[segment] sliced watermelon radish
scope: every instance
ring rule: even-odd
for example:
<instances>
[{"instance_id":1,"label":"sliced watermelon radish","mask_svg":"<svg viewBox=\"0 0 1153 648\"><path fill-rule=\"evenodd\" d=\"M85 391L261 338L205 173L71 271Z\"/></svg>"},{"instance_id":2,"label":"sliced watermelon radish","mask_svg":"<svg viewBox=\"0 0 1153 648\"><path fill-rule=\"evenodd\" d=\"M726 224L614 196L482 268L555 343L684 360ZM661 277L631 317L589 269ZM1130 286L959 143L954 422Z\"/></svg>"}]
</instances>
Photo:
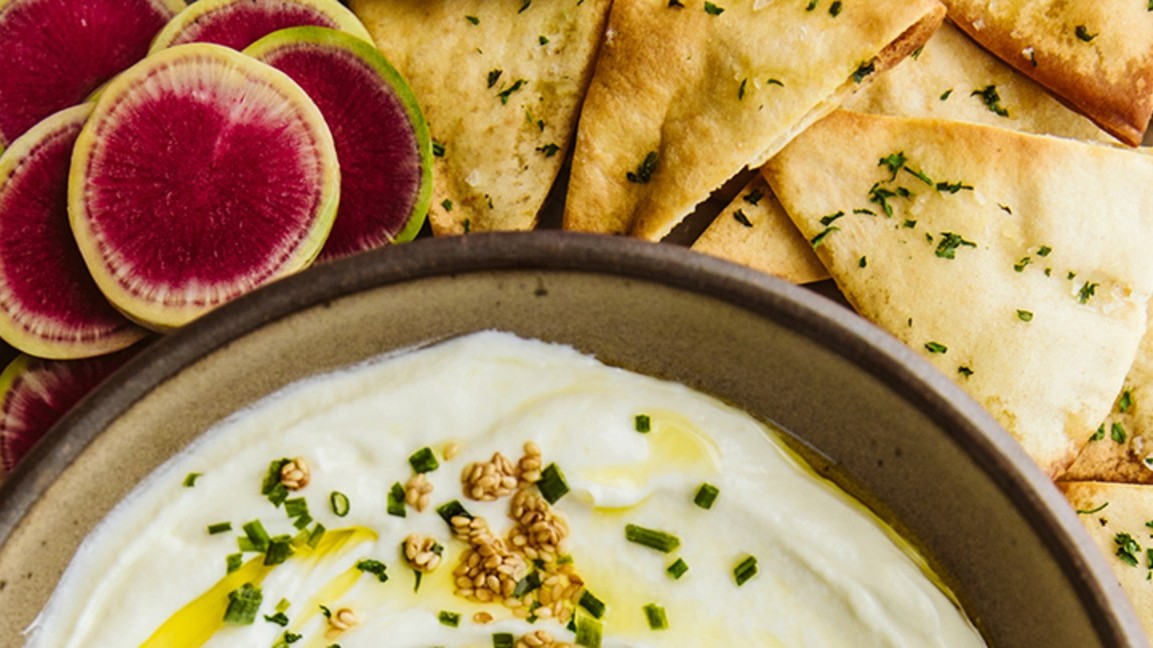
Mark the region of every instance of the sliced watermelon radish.
<instances>
[{"instance_id":1,"label":"sliced watermelon radish","mask_svg":"<svg viewBox=\"0 0 1153 648\"><path fill-rule=\"evenodd\" d=\"M146 334L108 304L88 272L70 228L67 209L68 176L73 145L92 108L92 104L84 104L55 113L15 140L0 158L0 337L22 352L45 358L72 359L104 354L129 346Z\"/></svg>"},{"instance_id":2,"label":"sliced watermelon radish","mask_svg":"<svg viewBox=\"0 0 1153 648\"><path fill-rule=\"evenodd\" d=\"M0 375L0 473L11 470L61 417L117 369L138 352L138 345L115 353L93 358L65 361L40 359L22 353L9 363Z\"/></svg>"},{"instance_id":3,"label":"sliced watermelon radish","mask_svg":"<svg viewBox=\"0 0 1153 648\"><path fill-rule=\"evenodd\" d=\"M190 5L168 23L152 43L152 52L172 46L196 42L210 42L241 50L260 38L277 30L299 26L320 26L344 31L372 43L371 35L357 17L346 7L336 0L198 0Z\"/></svg>"},{"instance_id":4,"label":"sliced watermelon radish","mask_svg":"<svg viewBox=\"0 0 1153 648\"><path fill-rule=\"evenodd\" d=\"M52 113L80 103L101 84L144 57L153 38L170 19L186 5L180 0L0 0L0 151L21 134Z\"/></svg>"},{"instance_id":5,"label":"sliced watermelon radish","mask_svg":"<svg viewBox=\"0 0 1153 648\"><path fill-rule=\"evenodd\" d=\"M397 242L411 240L419 231L428 210L431 193L431 140L423 115L408 85L373 45L339 31L315 27L296 27L272 33L243 51L293 77L317 104L332 130L341 169L341 200L334 226L319 258L323 261Z\"/></svg>"},{"instance_id":6,"label":"sliced watermelon radish","mask_svg":"<svg viewBox=\"0 0 1153 648\"><path fill-rule=\"evenodd\" d=\"M115 78L103 91L74 148L69 184L69 218L82 255L99 288L116 307L136 321L160 331L179 327L213 308L270 281L302 269L314 260L331 229L339 197L340 173L331 134L319 110L298 85L282 72L221 45L199 43L179 46L152 55Z\"/></svg>"}]
</instances>

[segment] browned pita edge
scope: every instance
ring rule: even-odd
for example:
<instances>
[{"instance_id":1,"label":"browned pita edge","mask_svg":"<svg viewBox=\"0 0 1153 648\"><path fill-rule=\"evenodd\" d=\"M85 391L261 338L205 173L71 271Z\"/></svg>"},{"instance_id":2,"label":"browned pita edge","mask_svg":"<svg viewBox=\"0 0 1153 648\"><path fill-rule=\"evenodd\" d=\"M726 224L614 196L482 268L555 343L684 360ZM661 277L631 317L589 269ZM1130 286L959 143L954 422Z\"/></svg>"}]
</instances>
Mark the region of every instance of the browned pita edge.
<instances>
[{"instance_id":1,"label":"browned pita edge","mask_svg":"<svg viewBox=\"0 0 1153 648\"><path fill-rule=\"evenodd\" d=\"M1149 322L1137 356L1125 380L1124 388L1115 401L1111 411L1062 478L1071 481L1093 481L1153 484L1153 322ZM1153 319L1153 308L1149 313Z\"/></svg>"},{"instance_id":2,"label":"browned pita edge","mask_svg":"<svg viewBox=\"0 0 1153 648\"><path fill-rule=\"evenodd\" d=\"M846 68L844 80L812 97L803 110L783 123L773 123L762 111L767 101L741 103L740 79L750 80L750 93L774 90L758 73L733 64L749 56L751 46L772 43L773 27L787 14L789 21L811 20L824 14L795 3L774 3L756 11L752 2L726 6L723 14L714 17L695 6L671 9L665 0L636 0L614 3L594 75L582 109L563 222L564 229L613 234L626 234L654 241L662 239L712 191L745 168L759 166L805 128L838 105L840 101L871 75L889 68L923 45L944 20L944 7L936 0L878 0L845 7L828 29L848 29L865 23L873 28L903 20L885 46L849 61L818 61L806 50L790 50L790 60L826 68ZM697 95L717 98L699 109L685 114L683 105ZM837 46L860 47L835 38ZM651 174L644 173L646 160L651 160ZM711 62L724 71L704 69ZM797 70L781 69L781 77ZM801 48L820 39L806 39Z\"/></svg>"},{"instance_id":3,"label":"browned pita edge","mask_svg":"<svg viewBox=\"0 0 1153 648\"><path fill-rule=\"evenodd\" d=\"M1025 17L1012 24L1000 23L987 14L988 1L980 0L943 0L949 8L949 18L978 43L1007 63L1036 81L1069 107L1080 112L1125 144L1134 147L1140 145L1153 113L1153 30L1140 27L1150 22L1145 3L1128 0L1086 0L1082 3L1063 0L1043 0L1017 10L1030 21L1048 18L1040 29L1047 37L1028 40L1030 34L1022 29ZM1077 28L1084 28L1084 37L1099 37L1102 29L1119 30L1116 38L1145 40L1144 57L1123 62L1124 69L1109 68L1103 63L1111 59L1110 52L1098 52L1093 70L1078 70L1064 49L1098 47L1091 41L1087 42L1077 36ZM1109 12L1110 23L1090 28L1069 15L1088 10Z\"/></svg>"},{"instance_id":4,"label":"browned pita edge","mask_svg":"<svg viewBox=\"0 0 1153 648\"><path fill-rule=\"evenodd\" d=\"M827 279L829 275L809 244L797 229L762 176L757 175L713 221L691 246L693 250L726 259L798 284L803 284Z\"/></svg>"},{"instance_id":5,"label":"browned pita edge","mask_svg":"<svg viewBox=\"0 0 1153 648\"><path fill-rule=\"evenodd\" d=\"M1135 356L1147 316L1146 305L1153 286L1153 262L1145 250L1153 235L1153 178L1153 164L1144 156L1120 149L957 122L886 117L836 111L801 135L765 166L763 172L795 224L810 241L853 308L918 351L984 405L1051 477L1063 473L1108 411ZM980 184L976 190L953 192L923 185L913 172L900 174L899 184L915 192L913 198L890 197L895 213L886 219L869 186L898 190L877 160L900 151L908 152L909 166L950 182L966 180ZM1080 175L1101 194L1091 206L1073 196L1085 186L1075 178ZM973 245L954 241L954 257L935 255L952 233ZM1090 282L1100 287L1091 303L1078 297ZM955 210L939 209L940 200L956 200ZM1118 222L1101 223L1107 213Z\"/></svg>"},{"instance_id":6,"label":"browned pita edge","mask_svg":"<svg viewBox=\"0 0 1153 648\"><path fill-rule=\"evenodd\" d=\"M572 144L581 102L589 82L611 0L538 0L528 3L481 0L351 0L351 8L364 22L379 49L407 80L424 111L434 143L433 195L428 218L434 235L452 235L495 230L533 230Z\"/></svg>"},{"instance_id":7,"label":"browned pita edge","mask_svg":"<svg viewBox=\"0 0 1153 648\"><path fill-rule=\"evenodd\" d=\"M1097 547L1101 550L1123 590L1130 600L1147 635L1153 637L1153 581L1149 577L1153 570L1153 557L1148 552L1153 546L1149 524L1153 519L1153 486L1144 485L1092 482L1058 482L1057 486L1062 491Z\"/></svg>"}]
</instances>

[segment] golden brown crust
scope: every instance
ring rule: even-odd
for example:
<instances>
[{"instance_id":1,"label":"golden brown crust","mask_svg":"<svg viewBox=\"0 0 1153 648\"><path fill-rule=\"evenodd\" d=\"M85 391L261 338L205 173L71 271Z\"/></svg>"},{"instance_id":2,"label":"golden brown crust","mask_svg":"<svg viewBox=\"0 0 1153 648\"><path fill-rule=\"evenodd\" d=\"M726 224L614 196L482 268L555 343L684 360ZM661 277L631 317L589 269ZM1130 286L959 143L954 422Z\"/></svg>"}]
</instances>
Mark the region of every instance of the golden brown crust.
<instances>
[{"instance_id":1,"label":"golden brown crust","mask_svg":"<svg viewBox=\"0 0 1153 648\"><path fill-rule=\"evenodd\" d=\"M966 390L1008 429L1044 470L1055 477L1063 472L1108 412L1134 359L1146 322L1146 305L1153 290L1153 260L1146 248L1153 236L1153 159L1130 151L958 122L882 117L840 111L808 129L762 169L801 234L817 244L818 255L855 309L918 351ZM880 160L899 154L904 158L895 175ZM1093 201L1084 200L1085 187L1093 187Z\"/></svg>"},{"instance_id":2,"label":"golden brown crust","mask_svg":"<svg viewBox=\"0 0 1153 648\"><path fill-rule=\"evenodd\" d=\"M711 15L697 5L671 9L664 0L635 0L613 4L607 34L582 111L564 219L566 229L631 235L658 241L711 192L748 165L759 165L814 119L835 107L847 90L916 49L942 22L945 8L935 0L882 0L849 4L835 17L827 11L806 11L803 3L774 2L757 11L751 2L725 4L723 14ZM644 166L645 159L653 161L651 175Z\"/></svg>"},{"instance_id":3,"label":"golden brown crust","mask_svg":"<svg viewBox=\"0 0 1153 648\"><path fill-rule=\"evenodd\" d=\"M480 0L352 0L352 9L367 26L379 49L407 80L421 104L440 155L434 157L434 186L429 218L434 234L441 235L483 231L532 229L572 143L579 106L586 90L611 0L586 0L580 4L563 0L537 0L521 12L521 3Z\"/></svg>"},{"instance_id":4,"label":"golden brown crust","mask_svg":"<svg viewBox=\"0 0 1153 648\"><path fill-rule=\"evenodd\" d=\"M1082 112L1102 128L1130 146L1139 145L1153 113L1153 19L1144 3L1127 0L1094 0L1090 2L1070 2L1063 0L1018 0L993 3L982 0L945 0L950 18L973 39L1013 67L1036 81L1072 107Z\"/></svg>"}]
</instances>

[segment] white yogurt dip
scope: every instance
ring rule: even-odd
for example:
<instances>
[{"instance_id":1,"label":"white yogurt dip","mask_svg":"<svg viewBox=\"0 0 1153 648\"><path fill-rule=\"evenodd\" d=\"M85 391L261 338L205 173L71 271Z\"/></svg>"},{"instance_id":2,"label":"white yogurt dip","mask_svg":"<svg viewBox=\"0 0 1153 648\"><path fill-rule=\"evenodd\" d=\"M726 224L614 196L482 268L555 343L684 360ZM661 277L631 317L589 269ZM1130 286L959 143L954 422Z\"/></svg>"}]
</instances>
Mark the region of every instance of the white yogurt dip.
<instances>
[{"instance_id":1,"label":"white yogurt dip","mask_svg":"<svg viewBox=\"0 0 1153 648\"><path fill-rule=\"evenodd\" d=\"M608 367L569 348L487 331L302 381L227 419L149 477L87 538L28 637L30 646L66 647L163 645L353 647L499 646L538 630L571 645L575 634L554 617L573 614L587 645L587 629L600 627L605 647L706 646L984 646L965 617L879 523L859 505L800 465L767 428L747 414L679 385ZM539 446L543 465L556 464L569 488L546 512L568 534L554 557L536 564L517 549L509 496L477 502L461 490L466 467L501 453L515 468L529 440ZM512 575L533 613L467 596L454 573L470 544L454 534L435 508L453 500L488 525L519 572ZM287 494L307 501L308 517L274 504L261 490L272 461L300 457L308 463L308 484ZM404 518L388 514L390 488L415 476L409 457L422 448L431 448L439 467L423 475L432 486L424 512L406 505ZM243 566L229 575L225 565L254 519L273 537L295 538L294 554L266 568L268 550L243 553ZM417 580L400 547L411 532L430 537L440 546L440 565ZM259 589L262 601L251 623L223 623L228 597L243 581ZM628 524L676 537L677 546L666 552L625 538ZM532 474L515 470L510 484L541 503ZM693 502L704 483L717 487L716 501L707 510ZM574 595L562 604L551 600L554 580ZM379 580L367 558L386 565L387 583ZM309 549L306 539L320 523L327 531ZM755 558L756 572L738 585L737 571L748 575L749 557ZM667 570L678 560L689 568L677 579ZM659 605L666 624L649 621Z\"/></svg>"}]
</instances>

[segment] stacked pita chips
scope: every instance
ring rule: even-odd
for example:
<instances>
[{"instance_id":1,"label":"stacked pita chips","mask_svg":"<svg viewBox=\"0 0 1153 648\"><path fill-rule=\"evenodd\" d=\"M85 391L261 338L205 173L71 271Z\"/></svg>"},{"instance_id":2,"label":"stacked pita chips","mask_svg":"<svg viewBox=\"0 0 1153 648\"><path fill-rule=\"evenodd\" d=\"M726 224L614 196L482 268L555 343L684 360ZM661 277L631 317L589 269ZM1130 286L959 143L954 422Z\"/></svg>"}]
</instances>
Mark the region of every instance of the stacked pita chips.
<instances>
[{"instance_id":1,"label":"stacked pita chips","mask_svg":"<svg viewBox=\"0 0 1153 648\"><path fill-rule=\"evenodd\" d=\"M1118 146L1139 144L1153 112L1153 10L1138 0L873 0L862 2L823 0L509 0L351 0L382 48L421 96L438 149L432 227L436 235L537 227L541 208L562 209L564 228L663 240L694 209L731 198L692 247L802 284L831 277L856 310L917 350L984 405L1059 484L1111 560L1153 635L1153 553L1146 553L1153 524L1153 335L1148 304L1153 282L1153 157ZM763 164L753 180L734 196L718 189ZM395 38L397 32L428 34L427 38ZM560 168L571 155L568 182Z\"/></svg>"}]
</instances>

